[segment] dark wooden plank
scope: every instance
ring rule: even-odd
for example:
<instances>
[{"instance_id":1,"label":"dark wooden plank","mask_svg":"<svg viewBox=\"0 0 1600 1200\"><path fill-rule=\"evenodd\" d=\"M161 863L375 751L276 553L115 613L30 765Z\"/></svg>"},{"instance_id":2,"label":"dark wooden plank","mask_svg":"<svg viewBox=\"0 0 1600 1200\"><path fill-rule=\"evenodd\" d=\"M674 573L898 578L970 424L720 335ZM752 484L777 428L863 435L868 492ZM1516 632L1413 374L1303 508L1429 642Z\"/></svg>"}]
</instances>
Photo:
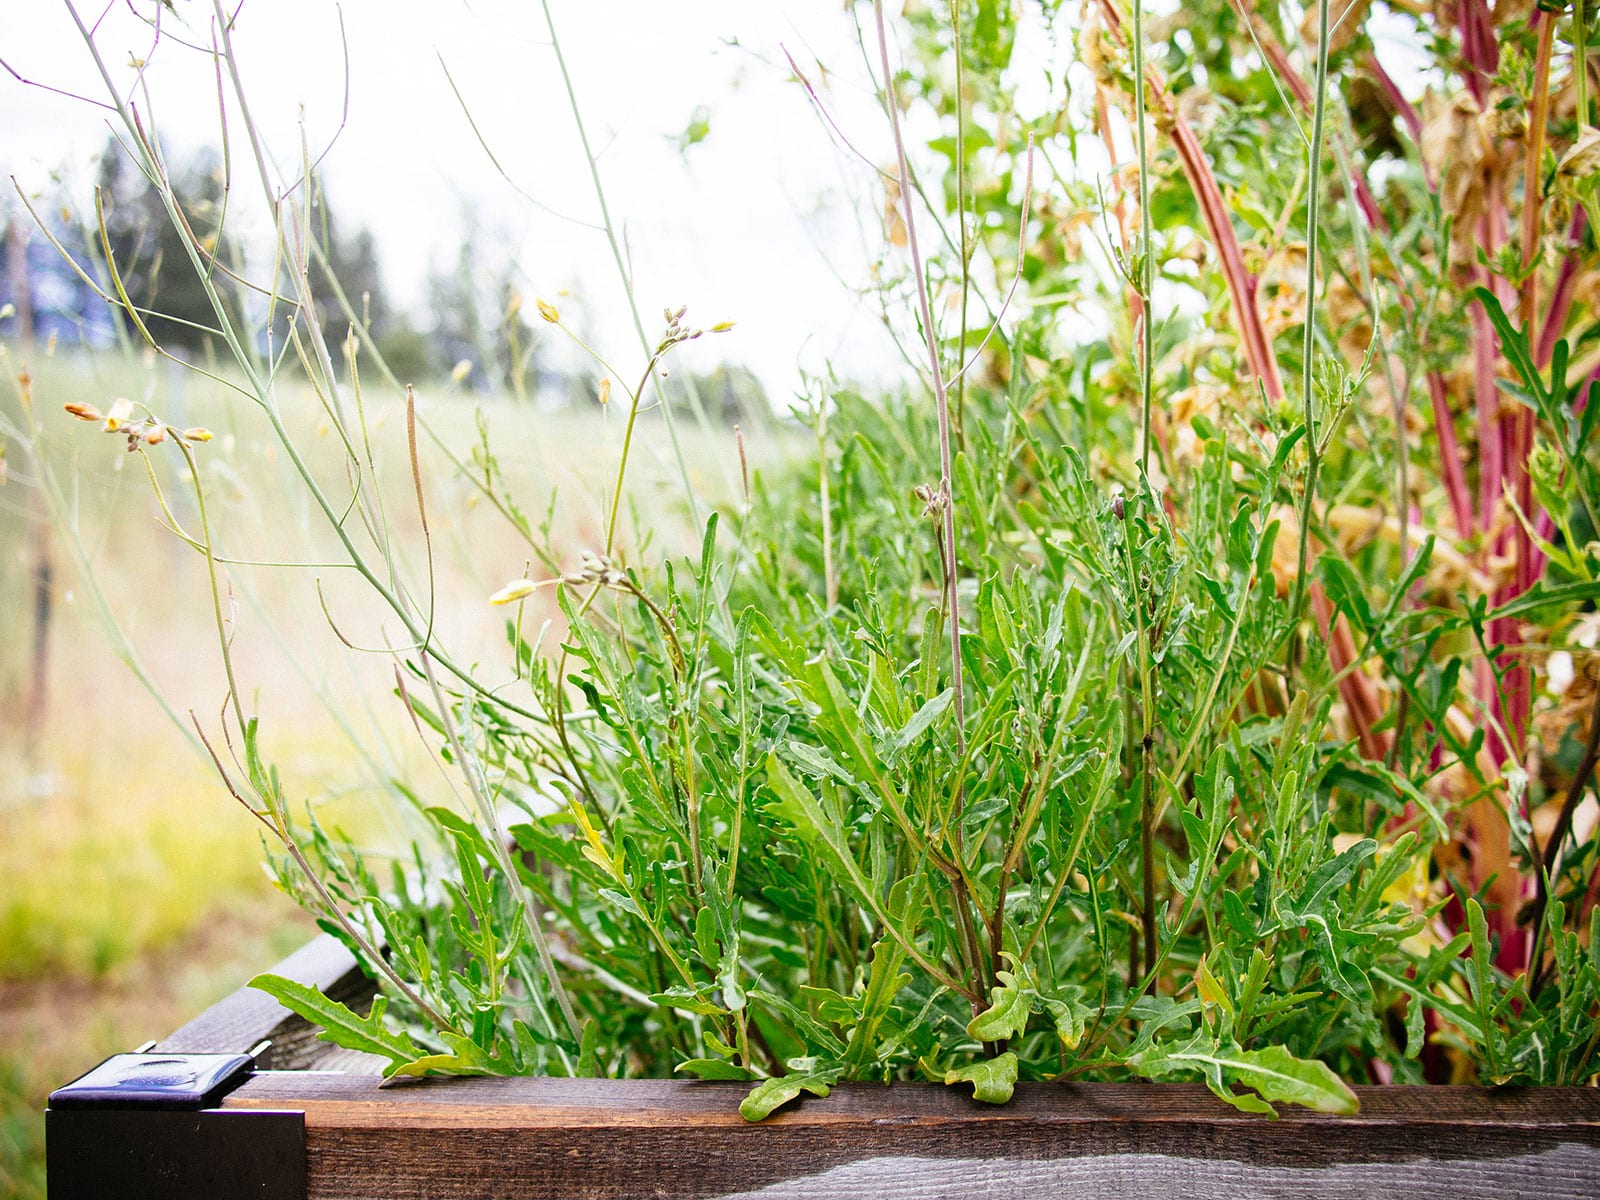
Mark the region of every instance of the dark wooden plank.
<instances>
[{"instance_id":1,"label":"dark wooden plank","mask_svg":"<svg viewBox=\"0 0 1600 1200\"><path fill-rule=\"evenodd\" d=\"M264 1067L283 1069L338 1066L360 1070L364 1056L352 1057L315 1039L315 1030L261 991L244 986L163 1039L154 1049L166 1052L242 1053L266 1038L274 1042L261 1060ZM329 935L321 935L269 969L275 973L324 990L328 995L354 1005L373 994L372 985L345 947Z\"/></svg>"},{"instance_id":2,"label":"dark wooden plank","mask_svg":"<svg viewBox=\"0 0 1600 1200\"><path fill-rule=\"evenodd\" d=\"M654 1079L618 1080L549 1078L438 1078L385 1082L345 1075L266 1070L228 1099L233 1106L314 1108L335 1122L339 1112L373 1105L396 1113L396 1121L445 1127L490 1124L527 1128L542 1125L569 1127L685 1124L743 1126L736 1110L749 1085ZM1118 1084L1020 1084L1013 1102L1002 1106L977 1104L961 1089L927 1084L840 1084L827 1099L806 1098L785 1108L764 1124L821 1125L914 1120L929 1123L1081 1122L1085 1120L1184 1121L1202 1118L1213 1124L1258 1126L1271 1121L1224 1106L1201 1085L1132 1083ZM1282 1126L1318 1125L1339 1128L1393 1124L1507 1127L1553 1126L1587 1131L1600 1145L1600 1088L1357 1087L1362 1111L1350 1117L1325 1114L1287 1105L1280 1108Z\"/></svg>"},{"instance_id":3,"label":"dark wooden plank","mask_svg":"<svg viewBox=\"0 0 1600 1200\"><path fill-rule=\"evenodd\" d=\"M1362 1113L1345 1119L1286 1107L1277 1123L1227 1109L1202 1088L1183 1085L1023 1085L1007 1107L981 1106L951 1089L928 1085L844 1085L825 1100L806 1100L757 1127L736 1114L744 1086L686 1082L505 1079L433 1080L390 1086L348 1076L267 1073L254 1079L226 1101L229 1108L298 1108L306 1113L309 1196L343 1200L377 1197L498 1197L510 1200L563 1197L857 1197L890 1200L956 1195L1018 1199L1064 1195L1160 1197L1390 1197L1423 1193L1546 1200L1600 1196L1600 1092L1590 1089L1361 1088Z\"/></svg>"},{"instance_id":4,"label":"dark wooden plank","mask_svg":"<svg viewBox=\"0 0 1600 1200\"><path fill-rule=\"evenodd\" d=\"M806 1099L754 1127L736 1113L745 1086L673 1080L451 1079L380 1086L372 1076L327 1071L331 1067L372 1072L377 1061L314 1041L314 1031L264 995L244 988L160 1043L167 1050L241 1050L268 1036L276 1041L259 1074L224 1102L229 1108L305 1112L309 1196L337 1200L390 1197L620 1200L624 1197L909 1200L958 1195L994 1200L1051 1200L1064 1194L1156 1200L1216 1197L1353 1198L1435 1194L1491 1200L1600 1198L1600 1090L1586 1089L1361 1088L1361 1114L1343 1119L1286 1107L1278 1123L1233 1111L1196 1085L1022 1085L1010 1106L980 1106L957 1090L926 1084L840 1086L827 1100ZM355 1003L373 991L342 946L324 936L273 969Z\"/></svg>"}]
</instances>

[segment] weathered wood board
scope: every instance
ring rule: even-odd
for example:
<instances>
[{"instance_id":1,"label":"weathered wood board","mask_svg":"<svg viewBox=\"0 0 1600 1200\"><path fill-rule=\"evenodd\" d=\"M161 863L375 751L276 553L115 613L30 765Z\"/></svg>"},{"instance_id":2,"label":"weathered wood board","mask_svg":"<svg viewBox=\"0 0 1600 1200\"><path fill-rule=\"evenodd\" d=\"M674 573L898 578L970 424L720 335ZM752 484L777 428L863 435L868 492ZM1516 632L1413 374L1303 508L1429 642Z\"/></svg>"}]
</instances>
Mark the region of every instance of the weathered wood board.
<instances>
[{"instance_id":1,"label":"weathered wood board","mask_svg":"<svg viewBox=\"0 0 1600 1200\"><path fill-rule=\"evenodd\" d=\"M783 1197L792 1200L911 1200L955 1196L986 1200L1098 1197L1144 1200L1227 1198L1483 1197L1487 1200L1595 1200L1600 1197L1600 1089L1360 1088L1361 1114L1336 1118L1285 1107L1279 1122L1228 1110L1200 1086L1143 1084L1023 1085L1007 1107L982 1106L954 1090L934 1085L843 1085L825 1100L804 1099L754 1127L737 1115L745 1085L670 1081L458 1079L381 1084L370 1060L323 1047L305 1026L261 994L245 991L225 1001L160 1044L164 1050L234 1050L268 1036L277 1040L260 1073L224 1101L224 1110L290 1110L304 1112L308 1196L328 1200ZM341 947L323 938L275 970L358 997L364 984Z\"/></svg>"},{"instance_id":2,"label":"weathered wood board","mask_svg":"<svg viewBox=\"0 0 1600 1200\"><path fill-rule=\"evenodd\" d=\"M1278 1123L1228 1110L1199 1085L1023 1085L1007 1107L985 1106L935 1085L843 1085L825 1100L807 1099L754 1127L736 1113L744 1086L690 1082L500 1079L429 1080L384 1087L369 1077L268 1073L250 1081L225 1106L304 1110L310 1197L336 1198L764 1197L883 1200L955 1196L1000 1200L1065 1196L1155 1198L1317 1197L1588 1198L1600 1197L1600 1093L1579 1089L1552 1091L1410 1088L1363 1088L1361 1115L1340 1119L1287 1109Z\"/></svg>"}]
</instances>

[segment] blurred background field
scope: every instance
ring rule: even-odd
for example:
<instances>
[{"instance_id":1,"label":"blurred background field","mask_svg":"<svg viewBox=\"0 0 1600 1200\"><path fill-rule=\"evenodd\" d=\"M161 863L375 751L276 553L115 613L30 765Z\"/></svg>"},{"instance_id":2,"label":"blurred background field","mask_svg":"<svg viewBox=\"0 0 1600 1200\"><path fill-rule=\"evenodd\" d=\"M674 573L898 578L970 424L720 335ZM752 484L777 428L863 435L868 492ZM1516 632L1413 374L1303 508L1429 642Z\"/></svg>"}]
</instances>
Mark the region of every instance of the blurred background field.
<instances>
[{"instance_id":1,"label":"blurred background field","mask_svg":"<svg viewBox=\"0 0 1600 1200\"><path fill-rule=\"evenodd\" d=\"M243 693L254 698L266 751L296 803L313 807L319 820L382 844L396 831L385 783L403 777L448 794L394 694L393 661L386 654L350 655L339 638L376 648L397 637L335 570L308 565L331 559L322 515L300 505L249 406L208 380L110 350L89 358L1 343L6 380L0 398L6 453L0 509L0 832L0 1196L42 1195L42 1098L104 1056L166 1033L305 940L315 928L267 878L259 827L229 796L186 726L190 710L211 727L225 693L203 557L169 531L149 477L119 437L68 417L61 406L132 397L175 425L204 424L217 435L198 448L219 555L302 566L232 566L225 572L232 644ZM419 391L418 411L440 440L422 439L420 458L434 539L437 630L462 661L507 663L506 610L489 606L488 596L527 569L529 547L450 458L469 469L481 429L492 431L503 486L569 565L604 536L599 522L621 435L620 413L456 390L448 381ZM400 399L393 388L368 384L362 394L387 509L412 578L427 578ZM702 427L680 421L692 486L706 498L731 496L741 473L730 422ZM653 520L684 506L658 414L649 414L629 501ZM338 453L318 431L317 399L305 388L280 399L296 428L312 431L308 454L337 481ZM173 517L193 529L195 509L175 452L160 480ZM530 597L522 619L525 638L559 614L549 588ZM752 430L747 450L757 466L777 451L778 430Z\"/></svg>"},{"instance_id":2,"label":"blurred background field","mask_svg":"<svg viewBox=\"0 0 1600 1200\"><path fill-rule=\"evenodd\" d=\"M619 287L575 127L547 50L554 32L527 6L490 4L442 18L437 6L402 2L346 12L298 0L246 9L240 36L269 143L295 161L301 136L340 143L314 184L315 237L345 295L316 275L313 296L336 361L349 327L346 299L366 325L360 398L403 575L428 579L406 441L403 393L365 351L376 350L404 382L416 382L422 468L433 536L436 632L461 663L509 665L505 610L486 603L510 579L549 573L501 510L512 505L566 568L600 544L631 385L641 367L631 291L653 336L660 305L693 302L698 325L738 319L739 335L687 345L671 365L681 469L660 411L642 413L627 497L663 547L689 492L717 502L740 494L739 422L752 471L784 452L781 422L796 370L881 363L889 347L872 293L839 288L871 271L876 174L859 172L868 205L841 201L837 150L777 52L780 38L847 59L857 53L849 24L803 5L701 4L695 19L641 8L623 40L599 11L559 5L626 252L628 288ZM107 249L158 339L207 372L227 353L197 328L216 321L159 196L83 100L103 85L61 5L13 13L0 92L18 118L1 130L0 272L0 1198L43 1194L43 1096L105 1055L164 1034L306 939L314 927L269 880L258 826L228 795L192 732L190 709L213 731L226 693L203 558L168 529L140 456L62 407L126 399L176 428L207 426L216 438L196 447L219 555L284 566L228 566L224 602L241 691L261 718L262 745L294 803L378 846L397 831L390 781L406 778L429 804L450 794L399 702L387 654L351 654L340 639L377 650L404 637L342 568L329 530L250 402L200 374L134 351L141 336L105 304ZM161 100L163 139L189 226L248 275L272 272L272 222L236 175L230 201L219 147L213 61L170 40L128 62ZM342 448L291 355L277 396L286 421L329 493L349 498ZM151 446L171 519L195 533L197 512L175 445ZM100 17L105 37L143 45L150 13L188 20L172 6L125 6ZM536 294L622 371L604 407L600 366L539 316ZM523 606L522 636L560 636L552 590L540 589ZM877 112L873 89L850 85L834 98L841 114ZM283 334L258 296L244 317L262 339ZM476 451L486 432L496 451L493 479Z\"/></svg>"}]
</instances>

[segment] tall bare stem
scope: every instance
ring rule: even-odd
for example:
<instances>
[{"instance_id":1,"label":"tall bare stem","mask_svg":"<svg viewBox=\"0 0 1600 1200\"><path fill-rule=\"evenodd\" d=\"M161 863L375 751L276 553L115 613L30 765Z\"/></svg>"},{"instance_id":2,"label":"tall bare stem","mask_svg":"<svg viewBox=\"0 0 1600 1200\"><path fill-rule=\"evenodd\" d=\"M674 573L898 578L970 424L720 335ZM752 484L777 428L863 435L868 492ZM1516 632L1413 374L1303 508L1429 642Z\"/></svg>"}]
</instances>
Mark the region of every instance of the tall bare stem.
<instances>
[{"instance_id":1,"label":"tall bare stem","mask_svg":"<svg viewBox=\"0 0 1600 1200\"><path fill-rule=\"evenodd\" d=\"M1320 176L1327 102L1329 19L1329 0L1319 0L1317 58L1312 133L1309 155L1309 178L1306 236L1306 296L1302 350L1302 412L1307 459L1306 477L1300 515L1296 576L1290 615L1291 622L1297 625L1304 603L1313 506L1322 450L1315 422L1314 363L1317 286L1317 259L1320 217Z\"/></svg>"},{"instance_id":2,"label":"tall bare stem","mask_svg":"<svg viewBox=\"0 0 1600 1200\"><path fill-rule=\"evenodd\" d=\"M953 480L949 403L917 236L912 189L890 59L882 0L874 0L874 11L886 96L897 157L900 201L902 205L922 325L928 352L938 420L941 474L938 502L942 510L943 536L947 551L944 560L944 579L952 654L952 681L958 758L965 756L964 690L958 588L958 557L955 537ZM958 799L955 816L958 829L962 804Z\"/></svg>"},{"instance_id":3,"label":"tall bare stem","mask_svg":"<svg viewBox=\"0 0 1600 1200\"><path fill-rule=\"evenodd\" d=\"M1138 162L1138 198L1141 225L1137 259L1140 306L1140 334L1139 338L1142 436L1140 470L1148 479L1152 420L1152 346L1153 236L1150 209L1149 165L1147 144L1146 83L1144 60L1144 12L1142 0L1135 0L1133 7L1133 46L1135 118L1135 139Z\"/></svg>"}]
</instances>

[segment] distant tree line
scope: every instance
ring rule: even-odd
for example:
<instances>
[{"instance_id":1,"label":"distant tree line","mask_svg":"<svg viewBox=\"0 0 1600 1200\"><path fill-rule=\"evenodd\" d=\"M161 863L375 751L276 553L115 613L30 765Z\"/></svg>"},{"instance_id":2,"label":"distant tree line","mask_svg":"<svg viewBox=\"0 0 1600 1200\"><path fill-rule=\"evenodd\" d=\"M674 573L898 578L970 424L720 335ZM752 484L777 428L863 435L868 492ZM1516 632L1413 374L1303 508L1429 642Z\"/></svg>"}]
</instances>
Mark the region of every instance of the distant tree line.
<instances>
[{"instance_id":1,"label":"distant tree line","mask_svg":"<svg viewBox=\"0 0 1600 1200\"><path fill-rule=\"evenodd\" d=\"M308 270L313 306L336 362L356 314L376 349L400 381L423 383L451 377L470 390L500 392L555 408L595 401L598 381L585 366L563 368L515 275L513 257L485 252L480 229L468 224L453 262L428 274L422 324L389 299L375 236L339 214L322 179L312 177L309 230L321 253ZM96 181L104 242L90 203L88 220L69 219L70 203L35 206L53 222L46 238L26 213L7 222L0 257L0 337L14 336L25 322L31 335L99 349L123 335L135 343L141 338L125 310L108 307L51 243L59 243L102 291L113 292L111 270L156 341L197 359L211 355L218 332L212 301L158 190L112 141L100 157ZM281 279L276 298L241 280L263 281L264 264L247 264L229 210L223 165L213 151L203 151L173 170L173 191L185 223L211 260L204 265L236 328L253 330L266 347L281 349L296 313L293 284ZM689 381L712 419L749 421L764 418L770 409L758 379L742 367L723 367Z\"/></svg>"}]
</instances>

